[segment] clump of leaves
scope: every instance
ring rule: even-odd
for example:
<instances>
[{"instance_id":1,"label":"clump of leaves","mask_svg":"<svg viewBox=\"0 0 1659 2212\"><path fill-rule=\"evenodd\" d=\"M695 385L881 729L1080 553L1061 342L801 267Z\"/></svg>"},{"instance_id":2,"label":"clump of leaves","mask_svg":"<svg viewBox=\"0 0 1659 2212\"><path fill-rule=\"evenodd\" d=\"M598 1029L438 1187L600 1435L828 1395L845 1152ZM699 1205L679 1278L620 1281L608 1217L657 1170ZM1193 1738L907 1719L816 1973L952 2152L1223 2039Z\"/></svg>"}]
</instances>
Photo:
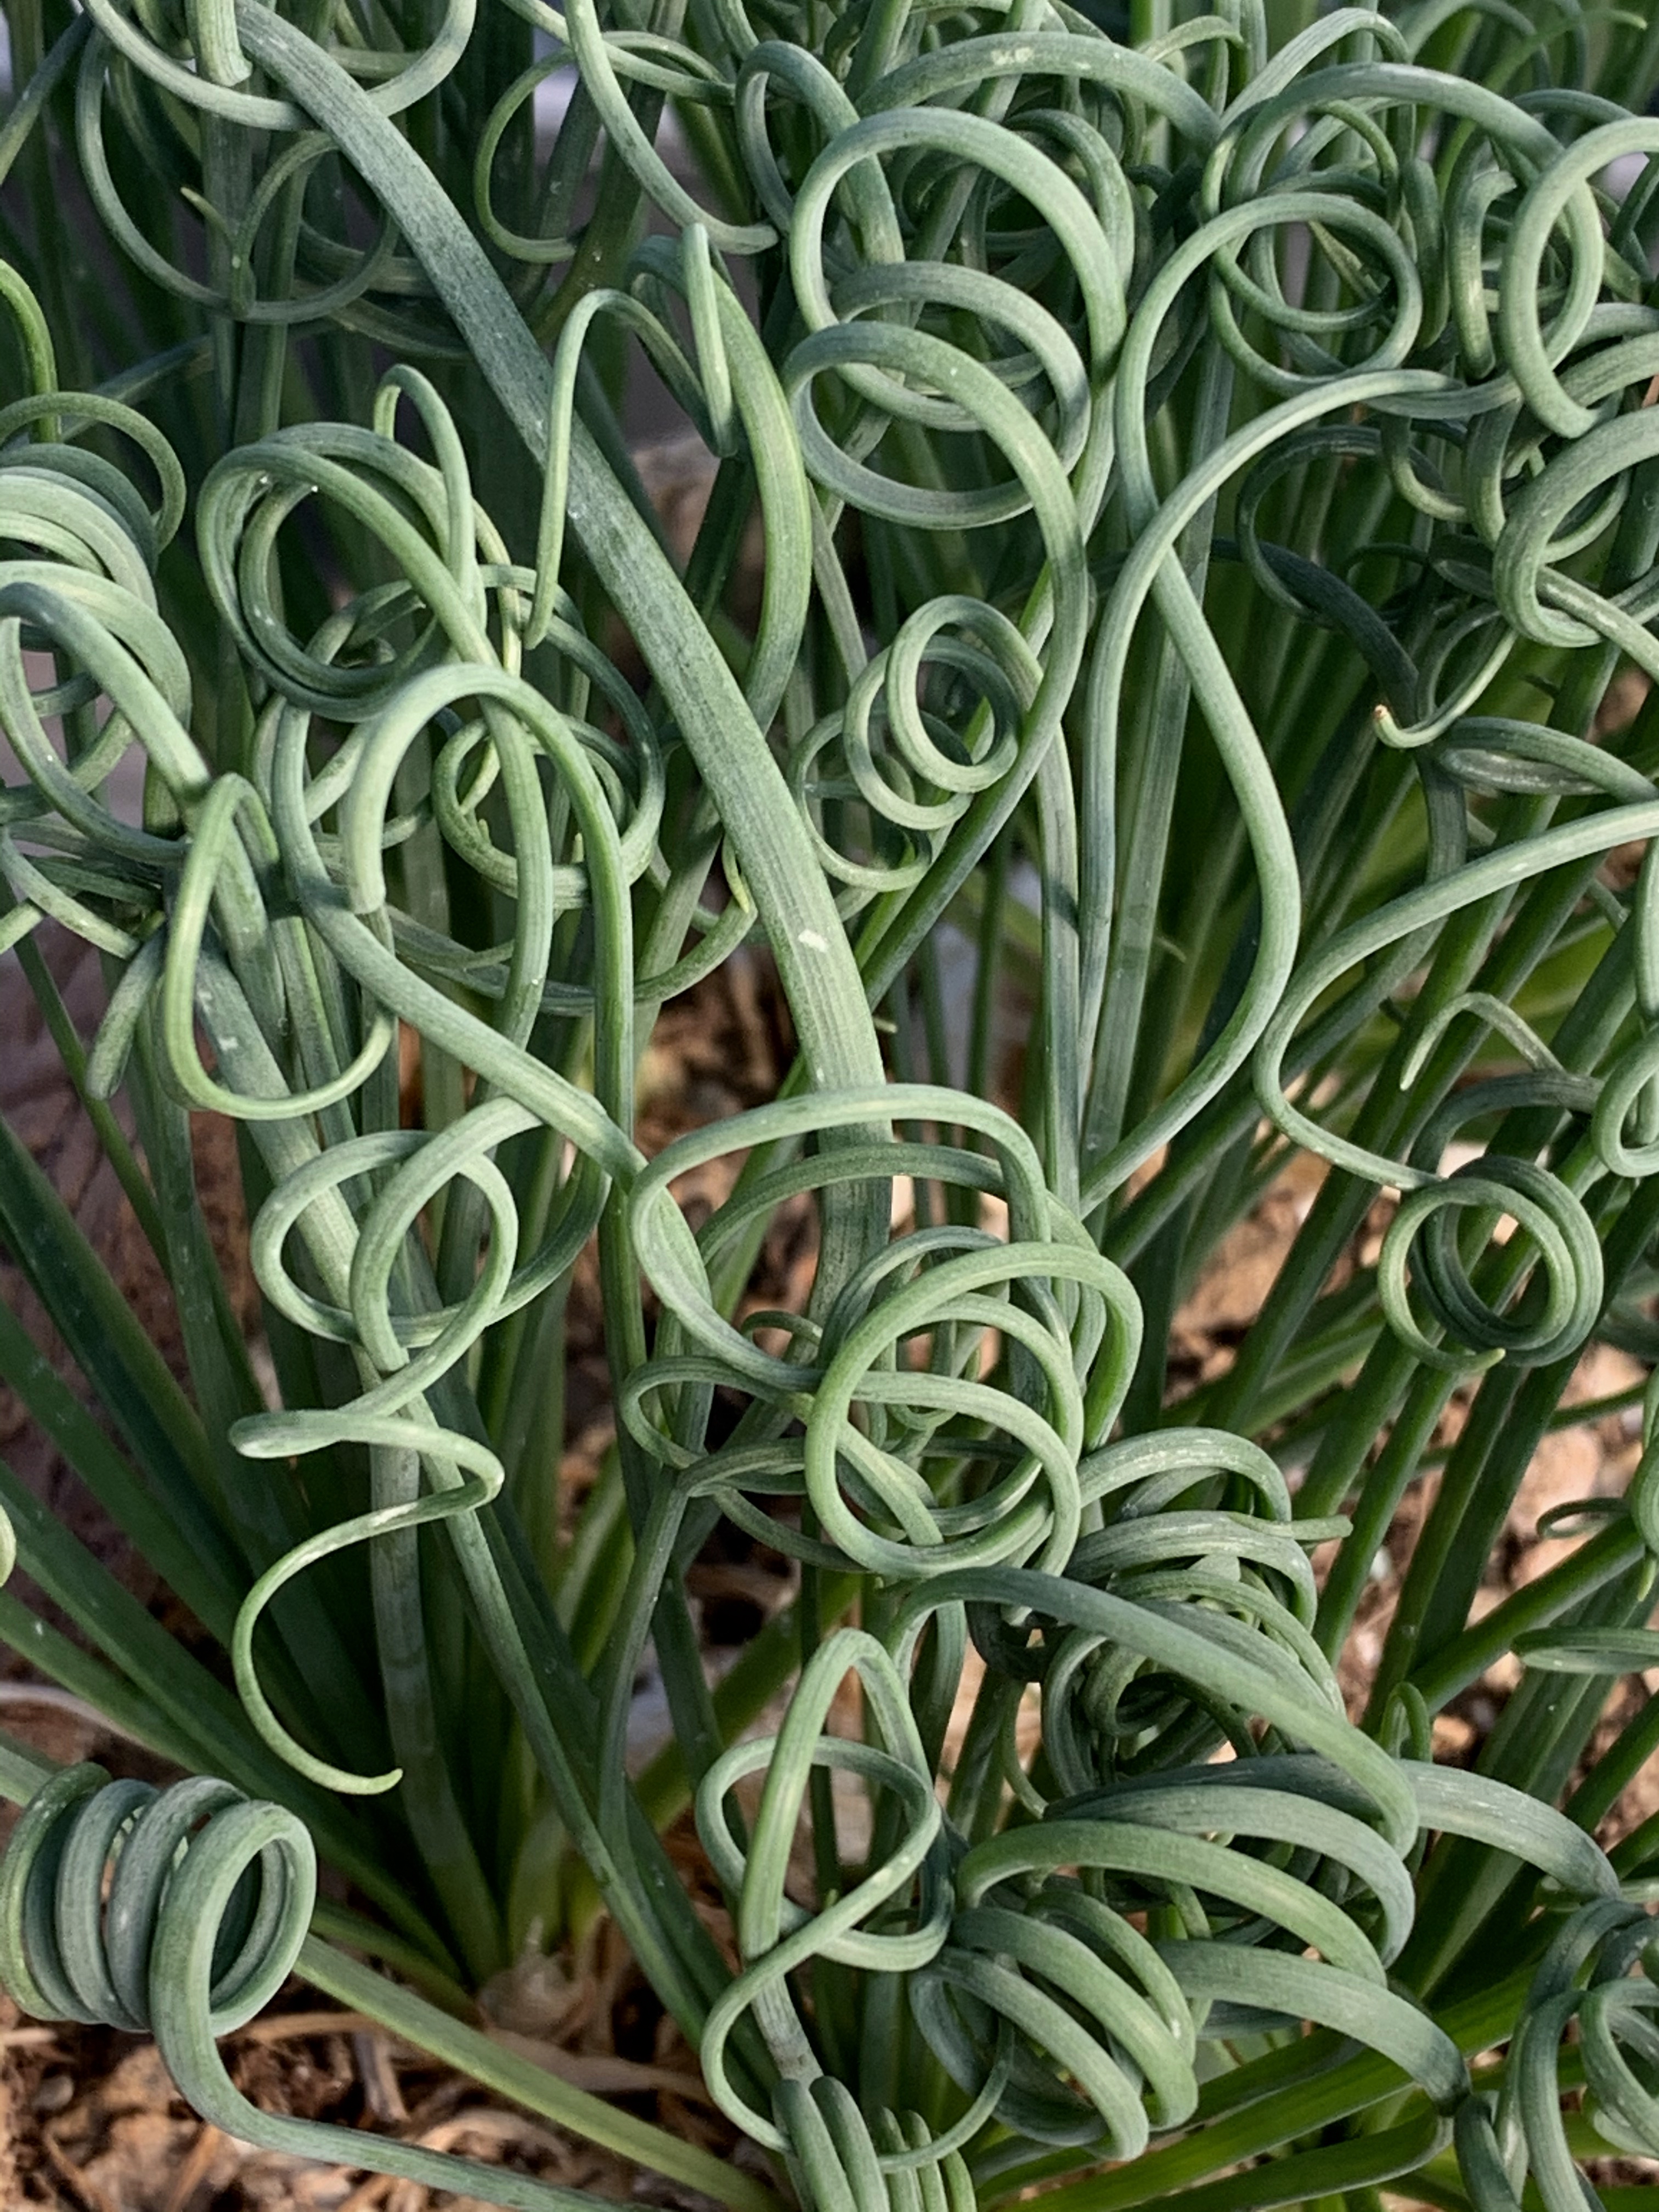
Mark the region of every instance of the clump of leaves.
<instances>
[{"instance_id":1,"label":"clump of leaves","mask_svg":"<svg viewBox=\"0 0 1659 2212\"><path fill-rule=\"evenodd\" d=\"M1575 2159L1659 2154L1658 1826L1593 1839L1659 1741L1659 1701L1602 1729L1611 1680L1654 1665L1659 1401L1626 1492L1576 1509L1577 1547L1493 1611L1476 1604L1488 1557L1587 1345L1653 1358L1659 1160L1658 708L1596 734L1614 674L1659 675L1659 308L1651 304L1659 27L1620 10L1146 5L1109 28L1059 0L955 8L456 0L444 11L8 1L16 92L0 142L15 397L0 413L0 711L16 765L0 797L1 921L178 1301L191 1389L177 1386L15 1133L0 1136L0 1224L105 1419L0 1319L0 1370L228 1662L191 1656L1 1469L21 1564L77 1634L0 1598L0 1634L191 1778L160 1794L5 1749L0 1785L28 1805L0 1877L4 1972L30 2010L152 2027L186 2095L232 2133L532 2208L570 2192L251 2110L212 2039L301 1972L540 2110L736 2207L772 2201L747 2177L521 2064L464 2023L469 1990L602 1906L694 2047L718 2103L820 2212L994 2203L1048 2182L1063 2212L1376 2200L1383 2183L1462 2212L1602 2203ZM799 1054L776 1100L642 1154L635 1073L660 1011L754 943L775 961ZM1208 1254L1297 1154L1330 1170L1237 1358L1194 1401L1164 1406L1170 1320ZM596 1248L619 1442L574 1527L558 1498L565 1292ZM712 1688L684 1577L720 1522L793 1562L793 1602ZM262 1390L204 1228L188 1132L198 1111L237 1121L276 1395ZM629 456L640 375L658 378L713 460L708 512L679 565ZM1365 1715L1348 1717L1334 1675L1370 1564L1411 1486L1439 1465ZM1507 1653L1526 1671L1472 1774L1433 1763L1432 1717ZM768 1229L806 1206L817 1243L811 1289L787 1310L752 1309ZM40 951L53 923L105 957L108 1011L78 1036ZM715 1943L660 1840L690 1798L735 1947ZM629 1704L648 1644L667 1689L673 1747L630 1778ZM993 1103L997 1018L1013 994L1031 1007L1022 1098ZM1379 1189L1398 1198L1373 1262L1346 1264ZM714 1166L724 1197L694 1228L681 1178ZM350 1909L314 1899L317 1850L353 1886ZM757 521L765 550L757 610L739 570Z\"/></svg>"}]
</instances>

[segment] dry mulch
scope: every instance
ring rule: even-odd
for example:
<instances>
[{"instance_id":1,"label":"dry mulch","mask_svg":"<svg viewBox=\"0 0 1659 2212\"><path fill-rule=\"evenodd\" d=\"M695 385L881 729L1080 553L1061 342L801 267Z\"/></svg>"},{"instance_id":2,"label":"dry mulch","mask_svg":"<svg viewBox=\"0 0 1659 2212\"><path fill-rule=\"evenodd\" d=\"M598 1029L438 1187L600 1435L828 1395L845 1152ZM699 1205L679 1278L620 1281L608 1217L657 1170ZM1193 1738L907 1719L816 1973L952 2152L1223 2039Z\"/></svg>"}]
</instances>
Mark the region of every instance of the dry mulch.
<instances>
[{"instance_id":1,"label":"dry mulch","mask_svg":"<svg viewBox=\"0 0 1659 2212\"><path fill-rule=\"evenodd\" d=\"M436 2201L456 2211L477 2203L354 2169L348 2154L334 2164L258 2149L198 2120L174 2092L155 2045L148 2039L25 2022L0 1998L0 2204L85 2208L88 2212L269 2212L289 2205L310 2212L422 2212ZM325 2007L296 1984L276 2006L223 2045L228 2067L240 2090L264 2110L389 2135L617 2201L690 2206L706 2202L683 2191L641 2185L630 2165L507 2106L362 2017ZM678 2075L695 2084L686 2068L648 2068L614 2059L586 2070L586 2081L615 2094L632 2077ZM705 2141L714 2131L690 2116L691 2097L678 2088L659 2094L684 2115L678 2132ZM623 2100L638 2105L646 2094L634 2087Z\"/></svg>"}]
</instances>

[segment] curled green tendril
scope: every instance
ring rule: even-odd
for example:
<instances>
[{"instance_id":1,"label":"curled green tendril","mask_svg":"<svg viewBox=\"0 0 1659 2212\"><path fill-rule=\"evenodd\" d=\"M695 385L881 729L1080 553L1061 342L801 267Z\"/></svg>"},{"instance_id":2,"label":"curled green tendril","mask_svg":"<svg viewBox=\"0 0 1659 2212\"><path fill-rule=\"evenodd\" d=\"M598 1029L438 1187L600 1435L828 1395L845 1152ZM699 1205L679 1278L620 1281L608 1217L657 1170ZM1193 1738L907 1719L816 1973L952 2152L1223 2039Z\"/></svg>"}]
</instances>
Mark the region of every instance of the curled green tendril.
<instances>
[{"instance_id":1,"label":"curled green tendril","mask_svg":"<svg viewBox=\"0 0 1659 2212\"><path fill-rule=\"evenodd\" d=\"M1431 1765L1430 1692L1514 1649L1537 1676L1596 1678L1646 1666L1659 1440L1619 1501L1572 1509L1573 1559L1465 1629L1447 1563L1468 1532L1437 1518L1423 1540L1444 1571L1428 1602L1403 1596L1373 1716L1348 1718L1332 1654L1455 1379L1490 1370L1478 1439L1596 1336L1659 1352L1644 1302L1653 1233L1643 1188L1659 1165L1659 864L1605 865L1659 830L1650 719L1604 742L1593 717L1620 661L1659 678L1659 313L1650 299L1659 127L1580 88L1591 19L1562 3L1332 9L1273 52L1254 0L1226 0L1133 51L1054 4L633 9L453 1L416 43L349 12L89 0L0 131L1 173L62 89L88 193L114 248L186 330L226 424L210 466L189 471L140 404L182 354L87 392L58 390L55 329L33 289L6 264L3 296L22 343L28 394L0 409L0 714L21 774L0 792L1 948L53 921L98 948L112 970L82 1074L96 1105L128 1083L175 1142L193 1109L244 1123L269 1191L252 1229L252 1267L293 1359L329 1379L315 1401L261 1411L250 1378L224 1425L280 1502L251 1534L226 1493L226 1634L255 1755L345 1797L397 1792L476 1981L501 1957L498 1905L453 1770L428 1662L429 1630L509 1707L514 1785L579 1853L727 2116L781 2160L813 2212L966 2212L982 2190L1140 2156L1157 2133L1170 2189L1228 2170L1218 2204L1364 2190L1435 2159L1449 2136L1475 2212L1586 2201L1562 2118L1565 2048L1611 2148L1659 2148L1650 1850L1621 1864L1538 1794ZM313 1876L303 1823L198 1778L160 1795L78 1769L36 1793L0 1875L0 1963L21 2002L151 2026L198 2109L299 2154L343 2154L335 2132L258 2119L212 2046L296 1957ZM619 1484L633 1543L590 1680L520 1518L544 1321L592 1239L617 1414ZM1167 1318L1186 1264L1182 1226L1275 1170L1281 1138L1336 1170L1258 1331L1191 1425L1162 1409L1140 1304ZM763 940L775 959L800 1049L782 1095L646 1158L633 1126L638 1060L662 1004ZM732 1742L694 1642L686 1571L720 1519L799 1569L794 1681L775 1730ZM390 1757L325 1741L283 1664L284 1620L360 1549ZM1462 2045L1433 2015L1462 1844L1518 1863L1525 1991ZM654 1640L707 1856L732 1906L735 1970L697 1920L628 1778L635 1675ZM684 573L645 505L605 390L607 349L635 349L714 464L714 482ZM1034 980L1030 1127L971 1094L988 1085L998 975L1018 949ZM1337 2100L1253 2169L1249 2133L1310 2023ZM376 2146L380 2170L529 2208L569 2196L409 2148ZM811 1279L781 1309L744 1310L755 1255L772 1230L811 1222ZM329 354L356 419L284 421L300 334ZM1261 1370L1314 1357L1322 1394L1352 1390L1357 1446L1322 1399L1310 1446ZM227 669L205 686L170 572L194 556ZM959 1083L941 963L969 933L976 1000ZM1378 1190L1399 1194L1358 1288L1326 1288ZM564 137L532 143L536 90L568 58L579 80ZM1498 1483L1450 1466L1435 1511L1503 1518ZM694 192L659 140L665 102L697 148L708 189ZM735 618L731 585L757 520L758 605ZM400 1047L419 1048L424 1118L405 1127ZM110 796L130 756L144 771L142 820ZM964 1740L945 1754L970 1662L981 1683ZM1495 2090L1462 2050L1510 2045ZM867 1842L847 1844L834 1814L858 1802ZM853 1680L862 1736L830 1717Z\"/></svg>"}]
</instances>

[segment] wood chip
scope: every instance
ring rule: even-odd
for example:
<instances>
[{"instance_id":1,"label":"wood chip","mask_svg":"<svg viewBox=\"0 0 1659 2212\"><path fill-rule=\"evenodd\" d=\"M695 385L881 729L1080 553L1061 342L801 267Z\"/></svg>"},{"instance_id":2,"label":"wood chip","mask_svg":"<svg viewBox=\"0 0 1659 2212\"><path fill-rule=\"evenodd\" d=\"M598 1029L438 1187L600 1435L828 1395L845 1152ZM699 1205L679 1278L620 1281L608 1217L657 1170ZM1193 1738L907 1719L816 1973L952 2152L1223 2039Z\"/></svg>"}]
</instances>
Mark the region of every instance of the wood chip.
<instances>
[{"instance_id":1,"label":"wood chip","mask_svg":"<svg viewBox=\"0 0 1659 2212\"><path fill-rule=\"evenodd\" d=\"M166 2203L164 2212L185 2212L198 2187L207 2179L228 2139L219 2129L209 2124L204 2124L181 2166Z\"/></svg>"},{"instance_id":2,"label":"wood chip","mask_svg":"<svg viewBox=\"0 0 1659 2212\"><path fill-rule=\"evenodd\" d=\"M38 2025L0 2030L0 2049L47 2049L58 2041L58 2031L54 2027Z\"/></svg>"},{"instance_id":3,"label":"wood chip","mask_svg":"<svg viewBox=\"0 0 1659 2212\"><path fill-rule=\"evenodd\" d=\"M330 2034L351 2035L376 2029L377 2024L366 2014L334 2008L274 2014L257 2018L234 2032L233 2040L258 2045L270 2045Z\"/></svg>"},{"instance_id":4,"label":"wood chip","mask_svg":"<svg viewBox=\"0 0 1659 2212\"><path fill-rule=\"evenodd\" d=\"M408 2120L408 2112L392 2063L385 2036L372 2027L354 2032L349 2040L368 2108L378 2122L387 2126L400 2126Z\"/></svg>"},{"instance_id":5,"label":"wood chip","mask_svg":"<svg viewBox=\"0 0 1659 2212\"><path fill-rule=\"evenodd\" d=\"M100 2185L70 2160L58 2140L56 2130L49 2124L41 2128L39 2138L54 2169L88 2212L124 2212Z\"/></svg>"}]
</instances>

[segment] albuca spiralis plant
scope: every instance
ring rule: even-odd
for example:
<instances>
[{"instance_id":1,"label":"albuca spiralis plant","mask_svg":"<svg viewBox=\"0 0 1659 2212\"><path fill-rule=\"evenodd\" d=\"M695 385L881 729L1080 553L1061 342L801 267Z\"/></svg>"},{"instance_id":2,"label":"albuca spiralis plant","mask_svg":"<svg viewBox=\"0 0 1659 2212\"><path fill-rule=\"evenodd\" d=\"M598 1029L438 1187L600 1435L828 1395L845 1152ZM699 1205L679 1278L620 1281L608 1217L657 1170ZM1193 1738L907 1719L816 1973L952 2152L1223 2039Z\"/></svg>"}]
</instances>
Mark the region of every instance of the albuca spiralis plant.
<instances>
[{"instance_id":1,"label":"albuca spiralis plant","mask_svg":"<svg viewBox=\"0 0 1659 2212\"><path fill-rule=\"evenodd\" d=\"M1492 1610L1474 1602L1498 1530L1587 1346L1659 1354L1659 706L1597 725L1616 673L1659 678L1659 319L1650 256L1659 219L1659 19L1571 0L1434 0L1385 13L1241 0L1080 12L1063 0L6 0L15 88L0 137L9 395L0 415L1 926L178 1300L191 1391L174 1381L16 1133L0 1137L0 1225L104 1418L0 1317L0 1372L225 1659L179 1642L3 1470L18 1563L76 1636L0 1597L0 1635L184 1772L161 1792L4 1746L0 1787L26 1806L0 1875L0 1962L29 2012L150 2028L185 2095L234 2136L535 2209L587 2199L396 2141L254 2112L215 2049L293 1970L535 2109L743 2212L777 2201L757 2178L541 2073L469 2023L468 2002L526 1941L609 1914L732 2119L810 2212L963 2212L1045 2189L1054 2212L1378 2204L1377 2190L1472 2212L1644 2202L1581 2161L1659 2153L1659 1825L1594 1838L1659 1741L1659 1699L1601 1726L1618 1679L1658 1664L1659 1393L1626 1492L1577 1509L1577 1546ZM752 944L775 962L799 1054L776 1099L643 1156L631 1129L636 1068L662 1008ZM1170 1318L1209 1254L1298 1153L1329 1170L1237 1358L1194 1399L1164 1406ZM619 1445L573 1530L556 1497L562 1316L572 1269L595 1241ZM711 1689L684 1573L722 1519L796 1563L793 1604ZM204 1226L188 1134L198 1112L235 1120L278 1403L262 1392ZM719 464L690 559L673 561L621 428L625 389L648 368ZM1364 1716L1346 1711L1334 1675L1378 1545L1428 1469L1439 1469ZM1472 1772L1433 1763L1431 1718L1508 1653L1524 1671ZM799 1310L751 1310L768 1228L809 1205L817 1268ZM42 953L44 924L98 948L108 1011L77 1035ZM628 1709L647 1644L667 1688L673 1749L630 1779ZM696 1912L660 1838L690 1801L735 1949ZM1032 1007L1020 1113L991 1103L995 1011L1017 985ZM679 1179L720 1161L729 1194L693 1231ZM1397 1200L1374 1262L1346 1265L1380 1193ZM556 135L538 130L537 88L574 69ZM964 1737L945 1741L972 1646L983 1667ZM737 571L757 517L763 580L747 614ZM410 1127L399 1053L418 1047L421 1114ZM141 757L142 817L110 793Z\"/></svg>"}]
</instances>

